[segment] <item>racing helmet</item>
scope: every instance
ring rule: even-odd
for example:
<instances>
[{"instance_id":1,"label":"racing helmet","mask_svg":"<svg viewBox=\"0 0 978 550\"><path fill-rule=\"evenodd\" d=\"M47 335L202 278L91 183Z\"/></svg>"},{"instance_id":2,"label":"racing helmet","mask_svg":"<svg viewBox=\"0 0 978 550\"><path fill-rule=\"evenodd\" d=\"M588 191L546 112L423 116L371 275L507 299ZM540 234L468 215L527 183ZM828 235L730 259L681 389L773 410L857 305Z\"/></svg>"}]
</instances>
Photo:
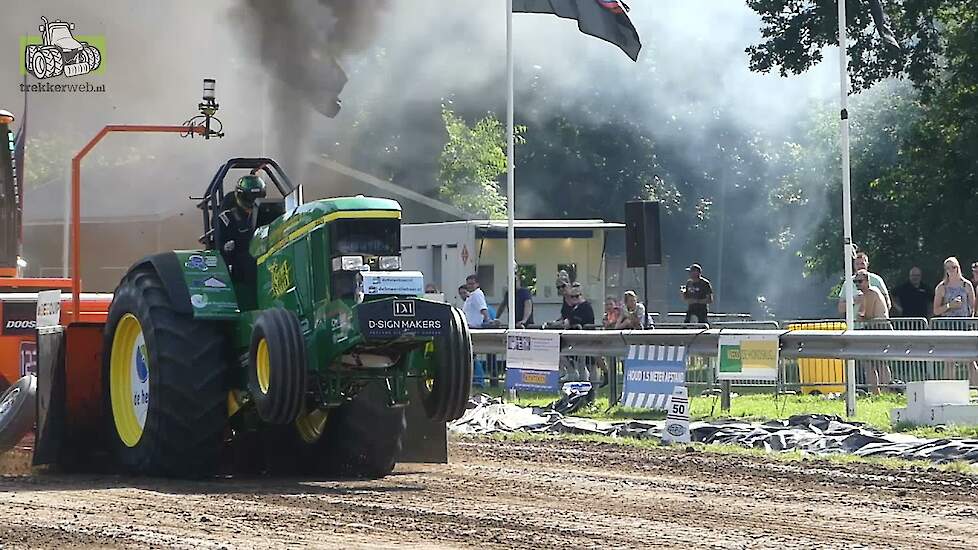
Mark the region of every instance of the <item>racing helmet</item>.
<instances>
[{"instance_id":1,"label":"racing helmet","mask_svg":"<svg viewBox=\"0 0 978 550\"><path fill-rule=\"evenodd\" d=\"M234 192L236 201L239 206L249 210L253 208L257 199L266 197L266 184L259 176L251 174L243 176L237 181Z\"/></svg>"}]
</instances>

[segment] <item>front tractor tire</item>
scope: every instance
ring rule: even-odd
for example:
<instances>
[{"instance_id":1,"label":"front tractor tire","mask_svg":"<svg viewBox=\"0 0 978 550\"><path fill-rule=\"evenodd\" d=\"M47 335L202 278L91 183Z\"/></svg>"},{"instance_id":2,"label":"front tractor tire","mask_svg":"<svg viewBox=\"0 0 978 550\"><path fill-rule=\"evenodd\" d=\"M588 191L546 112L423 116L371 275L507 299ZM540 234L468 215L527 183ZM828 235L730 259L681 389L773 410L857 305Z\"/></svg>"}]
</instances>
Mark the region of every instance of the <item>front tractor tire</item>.
<instances>
[{"instance_id":1,"label":"front tractor tire","mask_svg":"<svg viewBox=\"0 0 978 550\"><path fill-rule=\"evenodd\" d=\"M105 334L103 380L107 380L105 397L115 457L122 468L131 473L151 476L195 478L213 475L218 469L226 420L226 367L223 338L216 324L195 320L192 314L180 312L172 302L158 275L150 268L139 268L128 273L117 288L109 311Z\"/></svg>"},{"instance_id":2,"label":"front tractor tire","mask_svg":"<svg viewBox=\"0 0 978 550\"><path fill-rule=\"evenodd\" d=\"M471 337L465 318L459 310L451 308L449 327L445 334L436 338L433 344L433 350L424 354L428 364L427 374L419 378L419 389L422 403L429 418L437 422L450 421L460 418L464 414L471 390L473 377L473 359Z\"/></svg>"},{"instance_id":3,"label":"front tractor tire","mask_svg":"<svg viewBox=\"0 0 978 550\"><path fill-rule=\"evenodd\" d=\"M257 319L252 333L249 356L248 387L260 418L268 424L281 425L294 423L301 411L306 390L307 368L306 351L300 324L293 312L280 308L275 308L262 312Z\"/></svg>"}]
</instances>

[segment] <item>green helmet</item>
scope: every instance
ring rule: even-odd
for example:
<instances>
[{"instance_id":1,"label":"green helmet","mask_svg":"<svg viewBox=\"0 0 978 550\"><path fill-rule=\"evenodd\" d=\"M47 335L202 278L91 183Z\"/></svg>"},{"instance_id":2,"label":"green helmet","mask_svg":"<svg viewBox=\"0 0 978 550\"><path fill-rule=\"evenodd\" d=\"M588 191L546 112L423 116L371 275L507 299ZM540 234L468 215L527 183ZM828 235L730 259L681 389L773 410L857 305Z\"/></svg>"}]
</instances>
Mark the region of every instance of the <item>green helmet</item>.
<instances>
[{"instance_id":1,"label":"green helmet","mask_svg":"<svg viewBox=\"0 0 978 550\"><path fill-rule=\"evenodd\" d=\"M253 208L255 203L256 199L266 197L266 185L260 177L252 174L239 178L235 187L235 198L239 206L249 209Z\"/></svg>"}]
</instances>

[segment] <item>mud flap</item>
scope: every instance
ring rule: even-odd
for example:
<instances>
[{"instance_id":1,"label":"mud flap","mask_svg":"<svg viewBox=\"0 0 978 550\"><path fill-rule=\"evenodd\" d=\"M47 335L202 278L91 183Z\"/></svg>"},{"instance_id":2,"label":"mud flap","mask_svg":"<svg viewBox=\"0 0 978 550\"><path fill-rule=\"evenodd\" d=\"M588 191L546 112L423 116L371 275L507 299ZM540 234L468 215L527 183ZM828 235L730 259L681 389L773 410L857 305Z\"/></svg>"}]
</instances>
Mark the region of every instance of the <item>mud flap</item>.
<instances>
[{"instance_id":1,"label":"mud flap","mask_svg":"<svg viewBox=\"0 0 978 550\"><path fill-rule=\"evenodd\" d=\"M405 409L406 421L406 429L401 454L397 462L434 463L448 463L447 438L447 426L445 422L437 422L429 419L423 405L417 383L408 383L408 390L409 404Z\"/></svg>"},{"instance_id":2,"label":"mud flap","mask_svg":"<svg viewBox=\"0 0 978 550\"><path fill-rule=\"evenodd\" d=\"M37 364L37 381L36 416L37 422L33 458L33 465L55 464L59 461L65 426L65 381L64 326L55 326L38 329L37 344L38 351Z\"/></svg>"},{"instance_id":3,"label":"mud flap","mask_svg":"<svg viewBox=\"0 0 978 550\"><path fill-rule=\"evenodd\" d=\"M101 369L102 337L104 324L81 322L63 326L45 327L38 329L37 414L37 427L33 460L34 465L57 464L74 469L83 469L100 463L95 455L106 451L100 427L102 419L102 390Z\"/></svg>"}]
</instances>

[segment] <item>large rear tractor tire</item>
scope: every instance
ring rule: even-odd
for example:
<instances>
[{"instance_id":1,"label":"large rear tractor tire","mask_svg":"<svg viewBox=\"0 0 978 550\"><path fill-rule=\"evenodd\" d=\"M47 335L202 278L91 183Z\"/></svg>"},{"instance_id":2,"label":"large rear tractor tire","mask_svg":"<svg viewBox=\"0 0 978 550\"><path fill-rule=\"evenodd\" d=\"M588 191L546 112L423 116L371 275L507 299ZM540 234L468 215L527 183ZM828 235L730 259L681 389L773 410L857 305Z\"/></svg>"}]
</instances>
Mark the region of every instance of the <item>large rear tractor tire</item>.
<instances>
[{"instance_id":1,"label":"large rear tractor tire","mask_svg":"<svg viewBox=\"0 0 978 550\"><path fill-rule=\"evenodd\" d=\"M103 379L107 381L105 397L115 457L123 468L131 473L155 476L193 478L213 475L218 469L226 422L227 374L224 338L215 323L195 320L191 314L178 312L155 270L145 268L132 271L120 282L109 310L105 334Z\"/></svg>"},{"instance_id":2,"label":"large rear tractor tire","mask_svg":"<svg viewBox=\"0 0 978 550\"><path fill-rule=\"evenodd\" d=\"M433 344L433 352L426 353L426 360L433 363L433 368L429 370L434 376L419 378L419 387L422 403L429 418L435 421L450 421L460 418L464 413L471 391L473 376L473 360L471 338L467 324L461 312L452 307L449 326L445 334L436 338Z\"/></svg>"},{"instance_id":3,"label":"large rear tractor tire","mask_svg":"<svg viewBox=\"0 0 978 550\"><path fill-rule=\"evenodd\" d=\"M36 388L37 384L35 375L30 374L21 378L0 395L0 455L17 445L25 435L33 429L35 421Z\"/></svg>"},{"instance_id":4,"label":"large rear tractor tire","mask_svg":"<svg viewBox=\"0 0 978 550\"><path fill-rule=\"evenodd\" d=\"M248 387L260 418L268 424L283 425L295 422L302 408L306 390L307 371L306 350L299 321L293 312L280 308L275 308L262 312L257 319L252 333L249 357Z\"/></svg>"}]
</instances>

